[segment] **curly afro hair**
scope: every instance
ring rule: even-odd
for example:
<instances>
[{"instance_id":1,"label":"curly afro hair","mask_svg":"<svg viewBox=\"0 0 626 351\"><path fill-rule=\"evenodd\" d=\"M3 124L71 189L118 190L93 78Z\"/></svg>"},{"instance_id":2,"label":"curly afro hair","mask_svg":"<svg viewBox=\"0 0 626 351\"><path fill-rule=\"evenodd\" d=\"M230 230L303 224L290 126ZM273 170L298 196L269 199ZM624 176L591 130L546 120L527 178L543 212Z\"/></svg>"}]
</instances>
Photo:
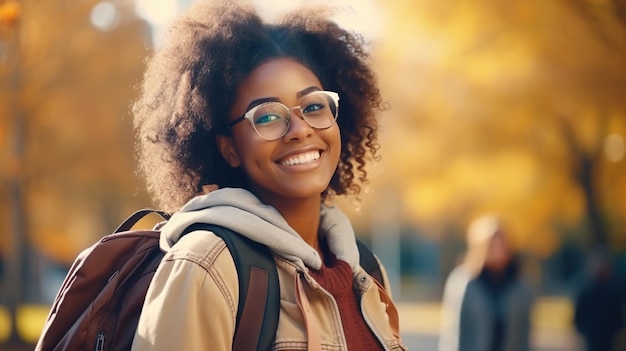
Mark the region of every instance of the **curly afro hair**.
<instances>
[{"instance_id":1,"label":"curly afro hair","mask_svg":"<svg viewBox=\"0 0 626 351\"><path fill-rule=\"evenodd\" d=\"M208 185L219 187L246 187L246 177L240 169L231 168L222 157L217 147L216 135L223 132L230 107L234 102L237 87L255 67L271 59L286 57L293 59L311 69L319 78L325 89L338 92L341 100L337 122L341 131L342 149L338 166L322 198L327 199L329 195L358 194L361 188L356 181L366 182L366 160L377 158L378 143L375 110L379 108L381 100L375 77L369 66L369 58L363 38L359 35L341 28L328 18L329 10L324 8L306 8L286 14L278 22L264 23L251 4L236 4L232 1L198 1L173 23L167 32L161 45L149 60L138 100L133 104L134 124L138 139L137 146L141 172L147 182L148 189L160 207L174 212Z\"/></svg>"}]
</instances>

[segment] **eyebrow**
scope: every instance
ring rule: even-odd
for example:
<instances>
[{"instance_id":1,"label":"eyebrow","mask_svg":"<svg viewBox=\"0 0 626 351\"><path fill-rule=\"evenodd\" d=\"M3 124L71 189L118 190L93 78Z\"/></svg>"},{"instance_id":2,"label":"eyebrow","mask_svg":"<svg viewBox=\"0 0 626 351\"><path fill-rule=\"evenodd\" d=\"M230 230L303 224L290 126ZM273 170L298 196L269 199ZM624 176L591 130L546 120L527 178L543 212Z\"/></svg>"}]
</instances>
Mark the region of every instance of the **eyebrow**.
<instances>
[{"instance_id":1,"label":"eyebrow","mask_svg":"<svg viewBox=\"0 0 626 351\"><path fill-rule=\"evenodd\" d=\"M245 110L246 112L259 105L268 102L276 102L280 101L276 98L274 97L264 97L266 98L262 98L256 99L250 102L250 103L246 108Z\"/></svg>"},{"instance_id":2,"label":"eyebrow","mask_svg":"<svg viewBox=\"0 0 626 351\"><path fill-rule=\"evenodd\" d=\"M263 103L270 102L280 102L280 100L276 97L266 97L257 99L251 101L249 105L247 106L246 111L248 111L253 108ZM311 86L304 89L303 89L296 93L297 98L300 98L307 95L308 94L315 91L321 91L320 87L315 86Z\"/></svg>"},{"instance_id":3,"label":"eyebrow","mask_svg":"<svg viewBox=\"0 0 626 351\"><path fill-rule=\"evenodd\" d=\"M295 95L299 98L300 98L314 91L321 91L321 89L319 87L315 86L310 86L300 91Z\"/></svg>"}]
</instances>

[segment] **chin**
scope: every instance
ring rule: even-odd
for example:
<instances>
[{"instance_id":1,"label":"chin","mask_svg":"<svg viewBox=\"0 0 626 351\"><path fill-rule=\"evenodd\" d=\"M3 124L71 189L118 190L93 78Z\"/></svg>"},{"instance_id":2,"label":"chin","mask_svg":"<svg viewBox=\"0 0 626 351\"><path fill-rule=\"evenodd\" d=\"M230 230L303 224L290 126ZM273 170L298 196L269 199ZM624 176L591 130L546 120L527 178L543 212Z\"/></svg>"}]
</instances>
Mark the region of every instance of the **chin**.
<instances>
[{"instance_id":1,"label":"chin","mask_svg":"<svg viewBox=\"0 0 626 351\"><path fill-rule=\"evenodd\" d=\"M283 193L286 197L299 198L307 198L319 196L328 188L328 184L324 185L316 186L312 186L309 183L306 187L302 187L286 189Z\"/></svg>"}]
</instances>

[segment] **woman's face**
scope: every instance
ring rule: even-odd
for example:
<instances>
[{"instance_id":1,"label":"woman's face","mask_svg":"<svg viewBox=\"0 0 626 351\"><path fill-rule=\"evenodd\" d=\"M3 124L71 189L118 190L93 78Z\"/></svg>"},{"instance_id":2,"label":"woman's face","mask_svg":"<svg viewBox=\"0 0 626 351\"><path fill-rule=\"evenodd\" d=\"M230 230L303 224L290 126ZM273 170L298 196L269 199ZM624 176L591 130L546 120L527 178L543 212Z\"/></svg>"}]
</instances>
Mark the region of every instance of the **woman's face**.
<instances>
[{"instance_id":1,"label":"woman's face","mask_svg":"<svg viewBox=\"0 0 626 351\"><path fill-rule=\"evenodd\" d=\"M487 252L485 260L485 267L493 271L498 272L503 271L512 259L512 254L507 242L504 237L500 234L494 234L494 235L489 242L487 248Z\"/></svg>"},{"instance_id":2,"label":"woman's face","mask_svg":"<svg viewBox=\"0 0 626 351\"><path fill-rule=\"evenodd\" d=\"M319 201L322 192L327 188L339 162L341 147L340 132L336 123L326 129L314 129L301 119L300 112L295 109L291 111L291 123L285 135L275 140L269 141L261 138L247 119L231 127L231 136L219 136L218 141L222 154L231 167L241 167L248 179L251 191L266 203L273 204L281 199L306 198L315 198ZM229 114L229 121L233 121L261 102L268 101L277 101L288 107L298 106L302 100L303 96L312 91L323 90L322 84L314 73L306 67L290 59L282 58L268 61L254 69L238 88L236 98Z\"/></svg>"}]
</instances>

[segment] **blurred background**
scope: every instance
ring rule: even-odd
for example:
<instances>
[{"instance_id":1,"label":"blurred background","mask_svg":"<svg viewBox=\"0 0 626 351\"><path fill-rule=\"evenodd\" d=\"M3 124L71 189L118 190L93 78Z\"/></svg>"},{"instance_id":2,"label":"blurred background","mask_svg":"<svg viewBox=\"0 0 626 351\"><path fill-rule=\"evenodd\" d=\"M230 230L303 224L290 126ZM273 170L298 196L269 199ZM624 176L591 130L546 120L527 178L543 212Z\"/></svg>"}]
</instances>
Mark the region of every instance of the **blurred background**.
<instances>
[{"instance_id":1,"label":"blurred background","mask_svg":"<svg viewBox=\"0 0 626 351\"><path fill-rule=\"evenodd\" d=\"M576 298L588 277L588 258L595 252L606 253L617 286L626 291L626 0L490 0L478 1L402 0L333 1L340 9L336 21L363 34L371 43L373 65L378 75L386 109L380 112L381 161L369 168L370 182L360 200L339 200L340 206L350 215L357 231L386 265L401 315L401 327L406 343L413 349L436 350L441 314L441 299L446 277L466 250L465 236L471 219L486 213L498 214L506 223L511 243L522 259L522 272L537 297L532 310L532 343L535 350L582 350L581 341L573 323ZM0 346L9 349L36 342L50 306L65 274L77 253L111 231L134 210L152 205L141 180L135 174L134 139L129 106L136 96L146 57L159 43L159 33L172 17L193 2L178 0L0 0ZM297 1L258 1L257 5L268 16L292 7ZM626 333L622 330L617 344L626 349Z\"/></svg>"}]
</instances>

